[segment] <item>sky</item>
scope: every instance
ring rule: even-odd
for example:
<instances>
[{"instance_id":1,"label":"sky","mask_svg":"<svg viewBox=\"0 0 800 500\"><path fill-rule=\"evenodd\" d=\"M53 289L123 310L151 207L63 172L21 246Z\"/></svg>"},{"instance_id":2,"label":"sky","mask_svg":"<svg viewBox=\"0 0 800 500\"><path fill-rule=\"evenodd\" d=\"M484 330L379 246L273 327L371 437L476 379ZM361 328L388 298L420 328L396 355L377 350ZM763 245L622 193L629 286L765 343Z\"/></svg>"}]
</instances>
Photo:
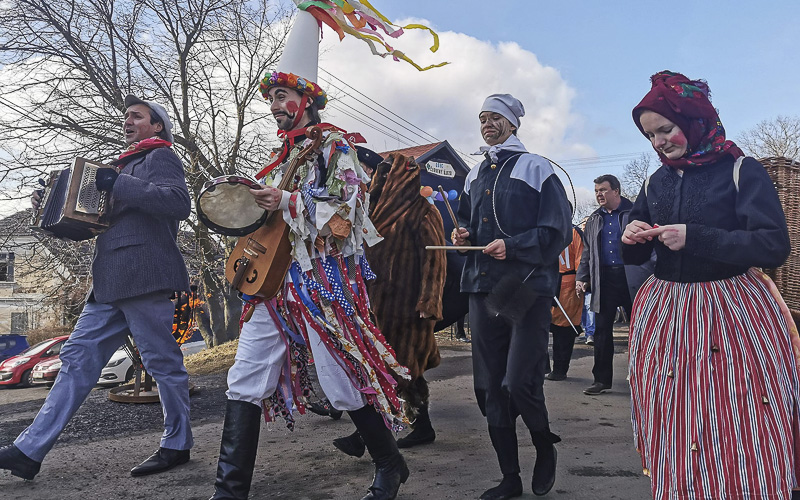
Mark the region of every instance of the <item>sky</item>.
<instances>
[{"instance_id":1,"label":"sky","mask_svg":"<svg viewBox=\"0 0 800 500\"><path fill-rule=\"evenodd\" d=\"M520 99L527 109L518 134L529 150L555 160L569 171L582 196L591 196L592 178L605 173L621 175L624 164L652 150L631 119L631 110L650 88L649 76L665 68L707 81L730 140L760 122L780 115L800 117L800 39L796 34L800 19L800 3L789 1L754 2L707 0L702 2L600 1L405 0L401 1L375 0L371 4L396 23L423 22L440 35L440 50L430 54L431 37L423 30L408 30L391 44L423 65L448 60L449 66L418 72L406 63L373 57L365 43L354 40L339 41L331 30L324 31L320 61L320 82L335 99L324 117L346 129L360 131L377 152L408 146L353 120L342 111L378 115L361 107L366 96L440 140L448 140L459 152L472 153L481 145L477 115L484 98L491 93L511 93ZM390 123L393 128L420 143L435 142L417 137Z\"/></svg>"},{"instance_id":2,"label":"sky","mask_svg":"<svg viewBox=\"0 0 800 500\"><path fill-rule=\"evenodd\" d=\"M796 34L800 19L800 2L783 0L755 2L711 0L684 2L557 0L370 0L373 6L400 26L414 21L432 27L441 39L438 53L428 51L433 38L424 30L408 30L390 44L423 65L448 61L449 65L422 72L405 63L373 56L365 43L347 37L342 43L327 26L323 30L318 81L332 98L322 118L350 131L363 133L370 147L379 152L446 140L459 152L470 154L483 144L479 134L478 113L485 96L495 93L512 93L524 103L527 114L521 120L519 137L531 152L541 154L559 163L572 175L579 202L593 199L593 178L608 172L620 176L625 164L653 150L632 122L630 111L650 87L649 76L665 68L707 80L730 140L764 120L780 115L800 117L800 37ZM480 157L470 157L468 164L475 165ZM0 214L11 207L0 206Z\"/></svg>"}]
</instances>

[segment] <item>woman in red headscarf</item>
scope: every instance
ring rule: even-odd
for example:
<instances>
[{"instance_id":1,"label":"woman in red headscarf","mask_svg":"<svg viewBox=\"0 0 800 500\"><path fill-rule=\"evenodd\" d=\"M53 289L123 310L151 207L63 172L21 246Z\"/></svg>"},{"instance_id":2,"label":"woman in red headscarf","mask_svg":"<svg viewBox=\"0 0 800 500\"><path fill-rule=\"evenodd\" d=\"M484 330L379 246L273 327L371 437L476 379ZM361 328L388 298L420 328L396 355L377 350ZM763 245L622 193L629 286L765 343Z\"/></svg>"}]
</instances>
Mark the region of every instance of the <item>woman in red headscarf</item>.
<instances>
[{"instance_id":1,"label":"woman in red headscarf","mask_svg":"<svg viewBox=\"0 0 800 500\"><path fill-rule=\"evenodd\" d=\"M650 475L654 499L789 499L800 475L800 340L785 305L773 283L758 268L777 268L789 256L790 246L785 217L774 187L761 163L745 156L726 136L704 81L693 81L681 74L664 71L651 77L652 89L633 110L633 120L659 155L663 165L645 181L622 237L625 264L642 264L655 248L657 258L655 273L641 287L632 309L629 355L633 431L645 474Z\"/></svg>"}]
</instances>

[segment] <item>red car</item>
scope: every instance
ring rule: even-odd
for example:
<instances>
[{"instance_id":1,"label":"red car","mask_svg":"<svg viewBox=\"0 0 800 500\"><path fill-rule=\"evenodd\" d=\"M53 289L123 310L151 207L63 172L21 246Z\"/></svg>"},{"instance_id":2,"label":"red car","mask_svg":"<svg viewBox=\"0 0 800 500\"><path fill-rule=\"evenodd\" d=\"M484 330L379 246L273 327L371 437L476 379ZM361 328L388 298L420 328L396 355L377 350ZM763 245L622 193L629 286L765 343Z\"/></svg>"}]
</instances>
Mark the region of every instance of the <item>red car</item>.
<instances>
[{"instance_id":1,"label":"red car","mask_svg":"<svg viewBox=\"0 0 800 500\"><path fill-rule=\"evenodd\" d=\"M40 362L34 366L31 376L31 380L33 384L45 384L49 386L52 386L62 366L62 362L58 357L54 357Z\"/></svg>"},{"instance_id":2,"label":"red car","mask_svg":"<svg viewBox=\"0 0 800 500\"><path fill-rule=\"evenodd\" d=\"M27 349L21 353L6 360L0 363L0 385L17 385L28 386L32 384L33 380L33 367L40 362L50 359L56 359L69 336L60 336L42 342Z\"/></svg>"}]
</instances>

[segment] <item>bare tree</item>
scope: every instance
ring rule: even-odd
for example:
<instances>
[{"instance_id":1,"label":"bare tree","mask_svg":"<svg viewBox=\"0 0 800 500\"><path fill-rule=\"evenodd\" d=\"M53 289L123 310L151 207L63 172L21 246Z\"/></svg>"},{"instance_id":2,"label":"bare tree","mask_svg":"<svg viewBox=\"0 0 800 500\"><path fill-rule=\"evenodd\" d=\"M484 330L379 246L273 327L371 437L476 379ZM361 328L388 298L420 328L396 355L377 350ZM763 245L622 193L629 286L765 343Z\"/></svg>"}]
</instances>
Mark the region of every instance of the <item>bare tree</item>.
<instances>
[{"instance_id":1,"label":"bare tree","mask_svg":"<svg viewBox=\"0 0 800 500\"><path fill-rule=\"evenodd\" d=\"M270 0L8 0L0 3L0 104L5 110L0 116L0 180L7 196L26 199L38 178L53 168L64 167L77 155L101 160L114 158L125 145L119 132L124 96L130 93L165 104L174 122L175 149L184 161L189 189L195 199L207 179L226 174L254 171L268 155L275 122L265 119L269 111L258 95L258 82L267 69L274 66L288 31L289 10ZM183 226L195 236L184 253L191 256L190 269L207 303L211 325L202 332L211 346L236 337L241 300L231 294L221 272L233 241L210 234L203 225L192 219Z\"/></svg>"},{"instance_id":2,"label":"bare tree","mask_svg":"<svg viewBox=\"0 0 800 500\"><path fill-rule=\"evenodd\" d=\"M792 117L778 116L771 120L764 120L751 129L744 132L738 136L737 141L738 145L751 155L757 158L776 157L783 157L791 159L800 159L800 117L796 116Z\"/></svg>"},{"instance_id":3,"label":"bare tree","mask_svg":"<svg viewBox=\"0 0 800 500\"><path fill-rule=\"evenodd\" d=\"M642 153L640 157L631 161L623 167L623 174L620 180L622 196L634 200L638 195L645 181L658 164L657 158L651 153Z\"/></svg>"},{"instance_id":4,"label":"bare tree","mask_svg":"<svg viewBox=\"0 0 800 500\"><path fill-rule=\"evenodd\" d=\"M593 212L598 208L596 201L588 199L579 199L575 208L572 221L576 225L582 225L589 216Z\"/></svg>"}]
</instances>

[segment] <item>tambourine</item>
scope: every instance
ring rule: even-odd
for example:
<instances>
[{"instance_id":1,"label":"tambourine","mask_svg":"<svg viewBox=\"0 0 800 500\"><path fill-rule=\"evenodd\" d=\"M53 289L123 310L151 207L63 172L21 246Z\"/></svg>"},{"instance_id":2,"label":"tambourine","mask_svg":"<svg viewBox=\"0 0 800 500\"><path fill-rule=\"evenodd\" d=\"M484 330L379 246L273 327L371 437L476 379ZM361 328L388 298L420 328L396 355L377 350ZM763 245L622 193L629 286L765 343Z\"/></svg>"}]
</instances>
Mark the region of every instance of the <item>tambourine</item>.
<instances>
[{"instance_id":1,"label":"tambourine","mask_svg":"<svg viewBox=\"0 0 800 500\"><path fill-rule=\"evenodd\" d=\"M262 185L248 177L233 175L228 175L215 178L205 183L198 197L196 204L198 219L212 231L228 236L243 236L251 233L263 225L268 215L267 211L257 205L253 196L248 190L253 189L263 189Z\"/></svg>"}]
</instances>

